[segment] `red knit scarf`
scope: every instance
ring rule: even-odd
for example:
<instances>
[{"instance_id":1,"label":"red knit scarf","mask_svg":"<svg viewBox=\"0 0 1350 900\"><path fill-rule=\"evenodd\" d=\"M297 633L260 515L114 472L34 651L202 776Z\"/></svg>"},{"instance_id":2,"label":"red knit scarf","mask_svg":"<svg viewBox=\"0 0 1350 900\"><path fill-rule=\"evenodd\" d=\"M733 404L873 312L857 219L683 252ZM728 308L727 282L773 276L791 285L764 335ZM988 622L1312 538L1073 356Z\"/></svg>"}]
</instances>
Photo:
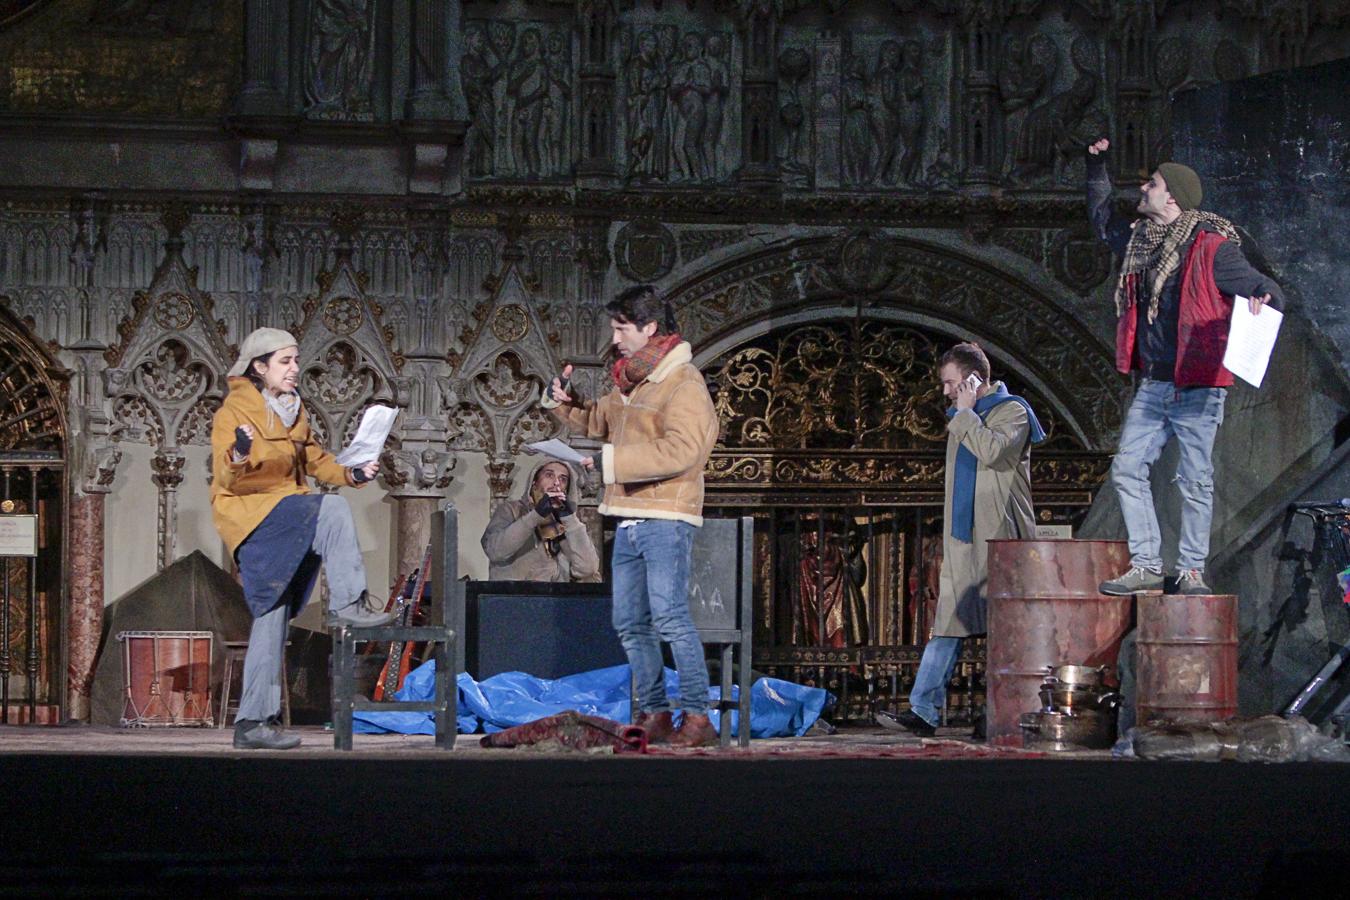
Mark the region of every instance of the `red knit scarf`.
<instances>
[{"instance_id":1,"label":"red knit scarf","mask_svg":"<svg viewBox=\"0 0 1350 900\"><path fill-rule=\"evenodd\" d=\"M681 337L677 332L668 335L652 337L644 347L627 358L620 358L613 367L611 373L614 381L623 394L627 394L650 375L667 353L681 342Z\"/></svg>"}]
</instances>

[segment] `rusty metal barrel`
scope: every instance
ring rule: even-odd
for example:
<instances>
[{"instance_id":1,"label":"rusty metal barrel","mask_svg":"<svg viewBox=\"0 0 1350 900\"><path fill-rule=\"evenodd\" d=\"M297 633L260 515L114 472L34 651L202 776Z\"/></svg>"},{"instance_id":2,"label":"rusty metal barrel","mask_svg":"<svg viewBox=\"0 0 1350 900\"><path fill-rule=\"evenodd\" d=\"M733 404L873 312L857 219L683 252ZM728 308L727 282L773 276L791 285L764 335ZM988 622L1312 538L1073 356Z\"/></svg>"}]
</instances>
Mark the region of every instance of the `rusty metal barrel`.
<instances>
[{"instance_id":1,"label":"rusty metal barrel","mask_svg":"<svg viewBox=\"0 0 1350 900\"><path fill-rule=\"evenodd\" d=\"M1238 603L1235 595L1167 595L1150 593L1139 595L1137 649L1137 721L1143 723L1155 718L1197 723L1219 721L1237 714L1238 656Z\"/></svg>"},{"instance_id":2,"label":"rusty metal barrel","mask_svg":"<svg viewBox=\"0 0 1350 900\"><path fill-rule=\"evenodd\" d=\"M1048 666L1066 665L1109 666L1114 673L1120 644L1131 623L1132 596L1109 596L1098 593L1099 583L1119 575L1129 567L1130 555L1125 542L1085 540L992 540L988 542L988 634L986 727L991 744L1021 746L1020 715L1041 709L1039 691Z\"/></svg>"}]
</instances>

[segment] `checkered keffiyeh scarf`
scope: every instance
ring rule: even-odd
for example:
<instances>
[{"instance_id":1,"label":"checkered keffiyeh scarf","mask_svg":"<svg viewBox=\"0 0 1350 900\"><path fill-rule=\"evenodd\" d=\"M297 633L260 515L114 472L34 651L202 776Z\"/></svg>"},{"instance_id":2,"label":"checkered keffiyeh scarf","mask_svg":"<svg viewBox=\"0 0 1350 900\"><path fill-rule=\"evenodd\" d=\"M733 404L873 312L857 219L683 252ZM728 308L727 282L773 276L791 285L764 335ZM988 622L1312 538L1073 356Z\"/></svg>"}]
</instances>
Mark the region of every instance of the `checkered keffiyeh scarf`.
<instances>
[{"instance_id":1,"label":"checkered keffiyeh scarf","mask_svg":"<svg viewBox=\"0 0 1350 900\"><path fill-rule=\"evenodd\" d=\"M1152 324L1158 312L1162 287L1180 266L1183 248L1188 245L1198 226L1203 223L1212 227L1226 238L1237 244L1241 242L1236 229L1230 221L1212 213L1189 209L1168 225L1158 224L1146 219L1139 220L1136 224L1126 249L1114 297L1117 314L1122 314L1131 304L1127 283L1129 276L1134 275L1141 279L1150 277L1148 320Z\"/></svg>"},{"instance_id":2,"label":"checkered keffiyeh scarf","mask_svg":"<svg viewBox=\"0 0 1350 900\"><path fill-rule=\"evenodd\" d=\"M666 336L654 336L643 348L627 358L620 358L615 364L611 373L614 381L623 394L627 394L650 375L667 353L681 342L682 338L677 332Z\"/></svg>"}]
</instances>

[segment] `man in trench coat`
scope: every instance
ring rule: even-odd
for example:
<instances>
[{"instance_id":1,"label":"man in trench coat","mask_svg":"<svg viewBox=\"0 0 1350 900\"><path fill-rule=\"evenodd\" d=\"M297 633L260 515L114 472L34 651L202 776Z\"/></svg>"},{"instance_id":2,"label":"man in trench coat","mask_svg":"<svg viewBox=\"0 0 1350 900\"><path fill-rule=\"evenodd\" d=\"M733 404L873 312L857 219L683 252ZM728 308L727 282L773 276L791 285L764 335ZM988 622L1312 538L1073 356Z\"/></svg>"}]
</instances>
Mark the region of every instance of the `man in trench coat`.
<instances>
[{"instance_id":1,"label":"man in trench coat","mask_svg":"<svg viewBox=\"0 0 1350 900\"><path fill-rule=\"evenodd\" d=\"M954 404L948 411L943 550L939 599L931 637L926 645L909 699L910 709L895 716L879 712L878 724L923 735L933 735L963 638L986 633L988 540L1033 537L1035 532L1030 480L1030 447L1046 436L1027 401L1008 392L1003 382L991 382L989 360L977 343L960 343L948 350L938 364L944 396Z\"/></svg>"}]
</instances>

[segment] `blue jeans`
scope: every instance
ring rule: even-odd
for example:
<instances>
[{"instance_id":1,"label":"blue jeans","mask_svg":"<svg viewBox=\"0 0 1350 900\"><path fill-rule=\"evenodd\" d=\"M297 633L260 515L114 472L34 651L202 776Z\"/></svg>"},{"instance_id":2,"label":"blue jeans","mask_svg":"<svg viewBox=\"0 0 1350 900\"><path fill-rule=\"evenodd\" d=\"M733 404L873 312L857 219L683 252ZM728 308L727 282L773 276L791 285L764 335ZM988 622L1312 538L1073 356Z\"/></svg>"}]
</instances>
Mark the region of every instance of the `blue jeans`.
<instances>
[{"instance_id":1,"label":"blue jeans","mask_svg":"<svg viewBox=\"0 0 1350 900\"><path fill-rule=\"evenodd\" d=\"M946 688L959 655L962 638L934 636L926 643L909 700L911 710L936 728L940 718L940 711L946 700Z\"/></svg>"},{"instance_id":2,"label":"blue jeans","mask_svg":"<svg viewBox=\"0 0 1350 900\"><path fill-rule=\"evenodd\" d=\"M1173 435L1179 442L1180 456L1175 479L1182 499L1177 568L1203 570L1208 556L1213 506L1213 475L1212 452L1215 435L1223 419L1226 388L1193 387L1179 389L1170 382L1143 379L1126 417L1110 474L1119 496L1134 566L1161 570L1161 537L1148 473Z\"/></svg>"},{"instance_id":3,"label":"blue jeans","mask_svg":"<svg viewBox=\"0 0 1350 900\"><path fill-rule=\"evenodd\" d=\"M660 640L669 643L679 677L680 704L684 714L707 714L709 681L703 648L690 614L688 593L694 526L685 522L650 518L616 530L612 559L613 605L612 620L632 669L640 711L655 712L671 709L666 694Z\"/></svg>"}]
</instances>

